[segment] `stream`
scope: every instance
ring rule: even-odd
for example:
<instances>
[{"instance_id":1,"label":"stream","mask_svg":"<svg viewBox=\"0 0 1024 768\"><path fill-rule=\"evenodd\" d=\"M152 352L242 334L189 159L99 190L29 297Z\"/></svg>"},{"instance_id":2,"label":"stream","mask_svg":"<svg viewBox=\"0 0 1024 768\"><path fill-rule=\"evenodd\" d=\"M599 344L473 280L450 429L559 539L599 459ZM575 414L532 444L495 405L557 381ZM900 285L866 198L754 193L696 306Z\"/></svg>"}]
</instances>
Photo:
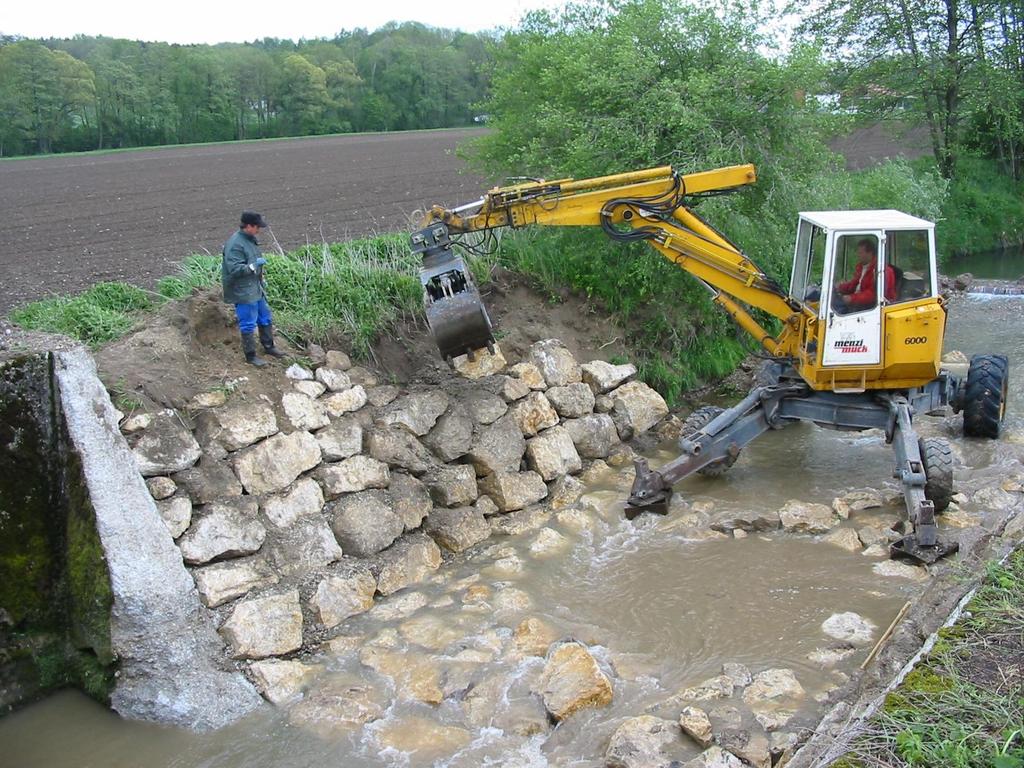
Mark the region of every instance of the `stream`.
<instances>
[{"instance_id":1,"label":"stream","mask_svg":"<svg viewBox=\"0 0 1024 768\"><path fill-rule=\"evenodd\" d=\"M337 727L301 702L280 708L269 707L220 732L203 734L124 720L75 691L63 691L0 720L0 764L14 768L281 768L296 766L602 766L607 739L625 719L649 712L673 719L670 696L720 674L723 663L743 663L753 672L780 667L791 669L807 693L787 730L812 727L823 712L825 696L866 658L869 643L830 669L811 662L807 654L830 645L820 626L832 614L853 610L884 631L904 603L925 588L921 581L880 577L871 568L883 560L782 531L736 538L720 535L696 536L673 515L626 521L619 512L633 473L626 466L591 479L584 498L586 513L552 518L550 525L562 538L538 538L538 531L491 540L445 567L428 582L394 596L343 625L347 638L311 661L324 668L313 689L363 685L384 713L366 726ZM779 508L789 499L828 504L848 491L870 487L891 496L897 489L891 475L892 452L882 438L797 425L756 440L722 478L693 477L676 486L683 513ZM582 710L552 730L531 691L545 662L518 649L512 631L528 616L586 644L615 683L610 707ZM952 303L946 339L947 350L1007 353L1012 364L1006 434L1017 441L1024 430L1024 330L1021 297L970 297ZM1007 473L1013 460L995 443L962 439L958 417L920 417L921 434L950 437L961 460L955 478L964 491ZM397 696L393 682L371 670L359 657L368 646L403 657L411 668L442 669L442 686L453 693L436 707ZM842 525L857 528L892 518L893 508L856 512ZM473 707L459 703L477 685L494 693ZM672 456L670 445L651 458L655 466ZM682 759L699 754L695 744L683 744ZM966 501L963 512L981 512Z\"/></svg>"}]
</instances>

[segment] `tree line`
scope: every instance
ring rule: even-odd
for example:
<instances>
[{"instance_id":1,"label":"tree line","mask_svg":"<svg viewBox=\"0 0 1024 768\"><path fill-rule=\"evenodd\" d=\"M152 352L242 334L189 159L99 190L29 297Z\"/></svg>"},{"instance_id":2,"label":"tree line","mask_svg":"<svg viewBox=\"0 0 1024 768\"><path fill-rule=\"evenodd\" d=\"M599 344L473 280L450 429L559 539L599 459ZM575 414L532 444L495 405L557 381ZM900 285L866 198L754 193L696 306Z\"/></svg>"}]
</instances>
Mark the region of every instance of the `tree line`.
<instances>
[{"instance_id":1,"label":"tree line","mask_svg":"<svg viewBox=\"0 0 1024 768\"><path fill-rule=\"evenodd\" d=\"M362 29L341 32L333 38L295 42L270 38L247 44L181 45L86 36L64 39L35 40L0 38L0 156L360 131L387 131L469 125L486 94L495 40L486 34L470 34L413 23L391 24L373 32Z\"/></svg>"}]
</instances>

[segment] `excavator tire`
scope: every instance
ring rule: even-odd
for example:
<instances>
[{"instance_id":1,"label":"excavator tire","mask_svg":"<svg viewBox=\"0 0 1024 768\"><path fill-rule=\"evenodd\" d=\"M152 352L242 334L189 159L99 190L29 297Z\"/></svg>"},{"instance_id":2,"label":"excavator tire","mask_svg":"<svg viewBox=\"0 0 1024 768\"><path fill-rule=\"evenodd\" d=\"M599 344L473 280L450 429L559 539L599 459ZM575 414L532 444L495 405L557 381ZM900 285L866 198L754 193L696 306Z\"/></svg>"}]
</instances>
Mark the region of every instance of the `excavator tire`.
<instances>
[{"instance_id":1,"label":"excavator tire","mask_svg":"<svg viewBox=\"0 0 1024 768\"><path fill-rule=\"evenodd\" d=\"M680 438L688 438L700 430L723 412L722 408L714 406L703 406L693 411L683 423L680 433ZM700 474L711 477L716 477L725 473L735 462L739 455L735 456L728 456L711 463L697 471Z\"/></svg>"},{"instance_id":2,"label":"excavator tire","mask_svg":"<svg viewBox=\"0 0 1024 768\"><path fill-rule=\"evenodd\" d=\"M924 467L926 482L924 491L926 498L932 501L936 513L944 512L949 506L953 493L953 459L951 447L945 439L939 438L920 438L919 447Z\"/></svg>"},{"instance_id":3,"label":"excavator tire","mask_svg":"<svg viewBox=\"0 0 1024 768\"><path fill-rule=\"evenodd\" d=\"M978 354L971 357L963 399L963 427L965 436L997 439L1000 435L1004 418L1008 389L1008 361L1005 355Z\"/></svg>"}]
</instances>

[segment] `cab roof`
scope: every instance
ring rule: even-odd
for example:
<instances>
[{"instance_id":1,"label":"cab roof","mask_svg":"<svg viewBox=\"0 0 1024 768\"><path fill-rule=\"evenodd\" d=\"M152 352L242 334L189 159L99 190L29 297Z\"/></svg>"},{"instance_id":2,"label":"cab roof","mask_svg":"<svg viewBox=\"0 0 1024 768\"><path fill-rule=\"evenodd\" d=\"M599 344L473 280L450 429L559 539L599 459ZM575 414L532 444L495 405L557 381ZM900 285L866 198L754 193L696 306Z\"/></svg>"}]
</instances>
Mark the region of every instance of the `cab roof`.
<instances>
[{"instance_id":1,"label":"cab roof","mask_svg":"<svg viewBox=\"0 0 1024 768\"><path fill-rule=\"evenodd\" d=\"M799 217L827 230L865 230L888 229L932 229L935 223L892 209L874 210L816 211L800 212Z\"/></svg>"}]
</instances>

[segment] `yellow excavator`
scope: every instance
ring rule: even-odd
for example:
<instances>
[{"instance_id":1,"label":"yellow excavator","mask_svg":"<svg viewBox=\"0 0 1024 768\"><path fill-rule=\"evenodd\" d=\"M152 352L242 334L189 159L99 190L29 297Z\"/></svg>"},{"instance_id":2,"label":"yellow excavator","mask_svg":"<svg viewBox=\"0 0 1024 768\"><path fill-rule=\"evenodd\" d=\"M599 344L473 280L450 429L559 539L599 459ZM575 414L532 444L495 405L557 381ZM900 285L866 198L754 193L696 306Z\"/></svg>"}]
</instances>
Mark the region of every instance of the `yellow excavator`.
<instances>
[{"instance_id":1,"label":"yellow excavator","mask_svg":"<svg viewBox=\"0 0 1024 768\"><path fill-rule=\"evenodd\" d=\"M443 358L494 350L491 322L465 262L452 248L478 246L479 234L470 242L465 236L505 227L550 226L599 226L613 241L643 241L705 285L714 301L761 344L768 358L752 391L732 409L700 408L685 421L677 458L654 470L641 458L625 511L628 518L645 511L666 513L674 484L690 474L720 475L735 462L742 447L765 432L803 420L838 430L881 429L896 453L895 478L901 481L910 531L892 546L892 554L930 563L956 550L956 543L939 538L935 516L949 505L953 492L952 450L945 439L918 437L912 423L913 414L962 410L965 435L997 439L1002 427L1007 394L1008 362L1004 355L975 354L964 377L942 369L941 360L946 312L938 287L934 223L893 210L817 211L799 213L791 281L787 291L692 209L702 198L736 190L757 180L752 164L683 175L668 166L590 179L535 180L492 189L480 200L455 208L433 207L410 238L413 251L421 256L426 318ZM754 309L777 319L782 330L773 334L759 322Z\"/></svg>"}]
</instances>

